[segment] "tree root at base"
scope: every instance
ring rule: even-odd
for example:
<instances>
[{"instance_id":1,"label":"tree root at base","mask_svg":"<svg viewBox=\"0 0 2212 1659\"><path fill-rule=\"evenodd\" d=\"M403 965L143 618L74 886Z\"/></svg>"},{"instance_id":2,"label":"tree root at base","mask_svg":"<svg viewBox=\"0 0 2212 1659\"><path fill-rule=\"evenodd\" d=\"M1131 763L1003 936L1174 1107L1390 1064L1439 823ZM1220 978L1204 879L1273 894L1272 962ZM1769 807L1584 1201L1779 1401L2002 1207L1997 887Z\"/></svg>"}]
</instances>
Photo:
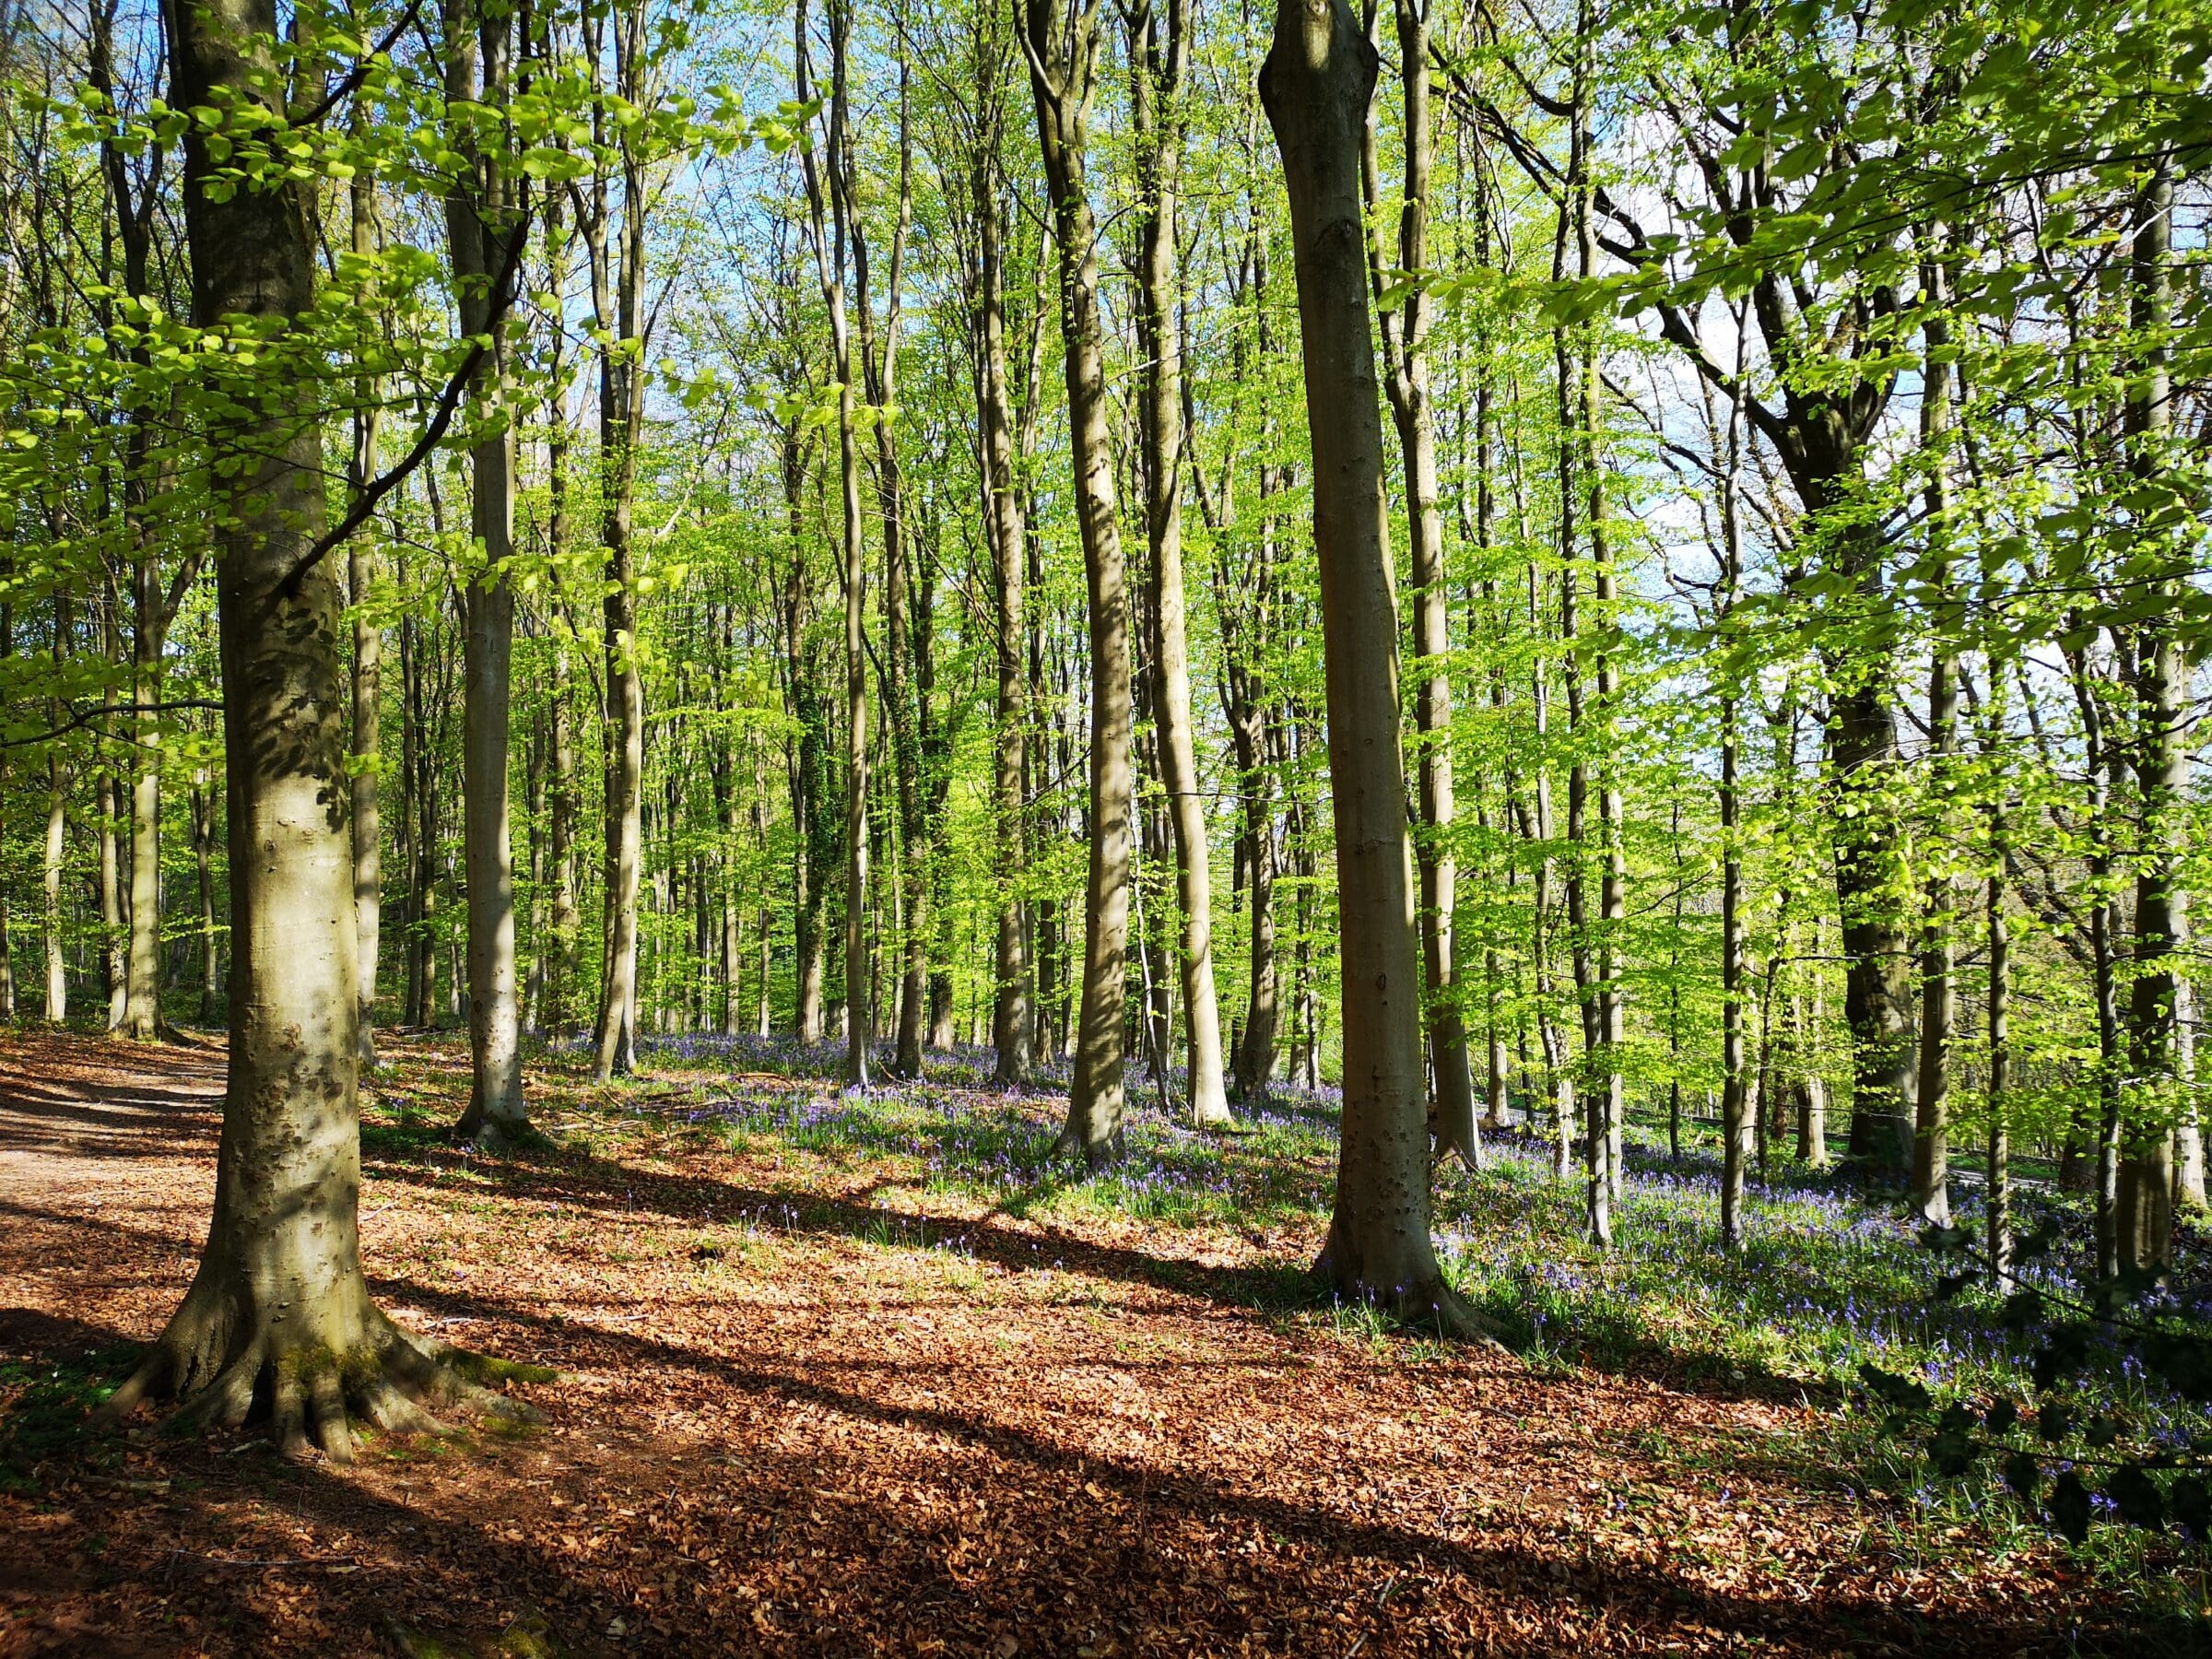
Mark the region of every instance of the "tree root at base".
<instances>
[{"instance_id":1,"label":"tree root at base","mask_svg":"<svg viewBox=\"0 0 2212 1659\"><path fill-rule=\"evenodd\" d=\"M411 1336L377 1313L369 1338L342 1352L283 1337L278 1332L231 1333L222 1318L196 1312L191 1297L118 1391L100 1409L103 1419L120 1421L147 1401L174 1398L179 1404L163 1426L178 1432L239 1428L265 1405L274 1443L288 1456L304 1455L312 1440L335 1464L352 1460L355 1418L392 1434L451 1432L439 1412L462 1412L475 1418L518 1424L543 1420L535 1408L470 1379L474 1375L549 1376L535 1368L505 1366L439 1342Z\"/></svg>"},{"instance_id":2,"label":"tree root at base","mask_svg":"<svg viewBox=\"0 0 2212 1659\"><path fill-rule=\"evenodd\" d=\"M1385 1288L1369 1284L1342 1269L1335 1254L1334 1234L1313 1265L1312 1271L1344 1302L1372 1308L1406 1334L1433 1335L1444 1340L1467 1344L1500 1354L1510 1354L1501 1328L1436 1277L1424 1281Z\"/></svg>"}]
</instances>

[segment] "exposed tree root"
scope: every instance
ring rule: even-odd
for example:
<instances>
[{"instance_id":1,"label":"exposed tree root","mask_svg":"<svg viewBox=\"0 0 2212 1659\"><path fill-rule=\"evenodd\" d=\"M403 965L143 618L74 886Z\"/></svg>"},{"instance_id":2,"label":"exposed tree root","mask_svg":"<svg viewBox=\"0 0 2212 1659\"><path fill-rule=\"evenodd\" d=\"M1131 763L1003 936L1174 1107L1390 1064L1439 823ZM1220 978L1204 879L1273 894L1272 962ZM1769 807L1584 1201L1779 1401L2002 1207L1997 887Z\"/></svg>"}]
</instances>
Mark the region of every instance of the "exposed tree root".
<instances>
[{"instance_id":1,"label":"exposed tree root","mask_svg":"<svg viewBox=\"0 0 2212 1659\"><path fill-rule=\"evenodd\" d=\"M136 1368L100 1410L111 1420L124 1418L144 1403L170 1399L179 1404L165 1426L179 1432L235 1429L265 1410L274 1443L288 1456L303 1455L312 1441L333 1463L351 1461L356 1418L389 1434L449 1432L442 1412L512 1423L541 1420L535 1407L486 1386L478 1378L527 1377L542 1381L552 1373L484 1359L438 1342L408 1335L360 1298L365 1319L342 1321L272 1320L251 1325L238 1318L229 1299L202 1293L197 1284ZM343 1345L313 1340L303 1327L312 1324L359 1324L359 1338Z\"/></svg>"},{"instance_id":2,"label":"exposed tree root","mask_svg":"<svg viewBox=\"0 0 2212 1659\"><path fill-rule=\"evenodd\" d=\"M1065 1155L1080 1158L1088 1171L1094 1173L1122 1162L1126 1155L1125 1131L1118 1127L1103 1140L1088 1141L1078 1128L1071 1124L1064 1127L1053 1145L1049 1156L1055 1157Z\"/></svg>"},{"instance_id":3,"label":"exposed tree root","mask_svg":"<svg viewBox=\"0 0 2212 1659\"><path fill-rule=\"evenodd\" d=\"M1344 1301L1375 1309L1407 1334L1432 1335L1444 1340L1465 1343L1502 1354L1511 1353L1500 1328L1452 1288L1431 1269L1427 1275L1408 1276L1408 1283L1386 1286L1370 1284L1347 1269L1335 1247L1334 1230L1312 1269Z\"/></svg>"},{"instance_id":4,"label":"exposed tree root","mask_svg":"<svg viewBox=\"0 0 2212 1659\"><path fill-rule=\"evenodd\" d=\"M450 1132L455 1143L470 1144L485 1153L502 1156L545 1149L551 1144L546 1135L526 1119L516 1124L479 1116L473 1109Z\"/></svg>"}]
</instances>

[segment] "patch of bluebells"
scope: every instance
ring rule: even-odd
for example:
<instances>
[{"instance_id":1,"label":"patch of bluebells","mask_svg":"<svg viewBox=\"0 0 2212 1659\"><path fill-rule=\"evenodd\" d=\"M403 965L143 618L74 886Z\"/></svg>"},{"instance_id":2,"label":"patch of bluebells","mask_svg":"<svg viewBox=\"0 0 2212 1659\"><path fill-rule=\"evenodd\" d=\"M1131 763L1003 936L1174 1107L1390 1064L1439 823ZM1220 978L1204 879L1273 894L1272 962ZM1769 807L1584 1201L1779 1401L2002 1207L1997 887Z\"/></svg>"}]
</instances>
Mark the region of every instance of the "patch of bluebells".
<instances>
[{"instance_id":1,"label":"patch of bluebells","mask_svg":"<svg viewBox=\"0 0 2212 1659\"><path fill-rule=\"evenodd\" d=\"M1580 1168L1563 1183L1551 1180L1554 1146L1547 1125L1485 1135L1486 1172L1446 1176L1438 1194L1436 1246L1456 1287L1497 1315L1522 1322L1537 1342L1579 1342L1583 1352L1653 1347L1814 1383L1850 1384L1865 1360L1918 1376L1940 1397L2030 1399L2030 1362L2042 1338L2005 1323L2001 1298L1979 1285L1945 1300L1934 1293L1946 1265L1930 1254L1894 1192L1870 1188L1848 1164L1818 1171L1777 1158L1768 1181L1747 1178L1747 1246L1736 1255L1719 1248L1720 1158L1701 1148L1672 1159L1663 1145L1629 1139L1613 1252L1598 1258L1583 1244L1583 1185ZM2078 1403L2090 1411L2124 1411L2147 1438L2176 1445L2212 1428L2204 1413L2146 1371L2120 1339L2093 1335ZM2014 1194L2014 1224L2023 1231L2055 1217L2068 1243L2018 1271L2018 1283L2076 1293L2090 1276L2087 1209L2077 1196L2026 1185ZM2183 1277L2166 1305L2202 1317L2212 1306L2212 1284ZM1954 1187L1954 1222L1979 1234L1984 1223L1983 1194L1961 1180Z\"/></svg>"},{"instance_id":2,"label":"patch of bluebells","mask_svg":"<svg viewBox=\"0 0 2212 1659\"><path fill-rule=\"evenodd\" d=\"M1548 1124L1485 1133L1486 1170L1441 1171L1435 1207L1437 1250L1455 1288L1543 1347L1591 1354L1650 1347L1814 1384L1848 1385L1866 1360L1922 1378L1941 1397L2031 1396L2029 1369L2038 1340L2004 1324L1998 1298L1978 1287L1946 1300L1932 1294L1941 1269L1891 1192L1871 1189L1848 1163L1818 1171L1777 1156L1765 1181L1747 1175L1746 1249L1735 1255L1718 1248L1720 1157L1702 1146L1676 1156L1631 1128L1613 1253L1596 1258L1583 1246L1581 1172L1555 1182ZM888 1045L878 1051L878 1081L863 1093L842 1088L843 1043L700 1032L646 1037L640 1045L656 1069L701 1072L688 1102L645 1101L658 1115L830 1156L848 1150L908 1159L924 1187L975 1195L1015 1213L1062 1204L1108 1208L1144 1220L1238 1224L1274 1219L1324 1220L1332 1196L1342 1090L1278 1085L1234 1108L1242 1134L1230 1139L1193 1130L1183 1116L1182 1073L1130 1068L1123 1160L1088 1175L1056 1153L1066 1063L1044 1060L1024 1090L994 1091L990 1047L931 1051L924 1079L890 1078ZM2117 1340L2093 1337L2081 1403L2094 1410L2122 1409L2159 1444L2187 1445L2211 1429L2204 1415L2150 1376ZM2024 1231L2054 1216L2070 1242L2022 1270L2020 1282L2073 1292L2089 1277L2087 1218L2078 1197L2026 1185L2015 1194L2015 1223ZM2198 1265L2168 1296L2169 1308L2212 1318L2212 1277ZM1954 1186L1955 1221L1979 1232L1982 1194L1962 1180ZM749 1072L803 1085L740 1081Z\"/></svg>"}]
</instances>

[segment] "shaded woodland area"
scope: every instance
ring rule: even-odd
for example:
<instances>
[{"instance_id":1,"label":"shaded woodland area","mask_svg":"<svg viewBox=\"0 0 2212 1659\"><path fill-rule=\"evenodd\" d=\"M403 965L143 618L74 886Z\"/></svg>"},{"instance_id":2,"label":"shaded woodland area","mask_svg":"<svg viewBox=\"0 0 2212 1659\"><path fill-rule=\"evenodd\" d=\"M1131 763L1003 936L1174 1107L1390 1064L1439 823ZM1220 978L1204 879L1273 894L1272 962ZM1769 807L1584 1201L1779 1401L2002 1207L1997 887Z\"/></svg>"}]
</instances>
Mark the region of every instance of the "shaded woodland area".
<instances>
[{"instance_id":1,"label":"shaded woodland area","mask_svg":"<svg viewBox=\"0 0 2212 1659\"><path fill-rule=\"evenodd\" d=\"M2201 783L2212 428L2212 18L2184 0L1609 1L792 0L0 0L0 1653L913 1652L2201 1651L2212 1638L2212 1317L2191 897L2212 878Z\"/></svg>"}]
</instances>

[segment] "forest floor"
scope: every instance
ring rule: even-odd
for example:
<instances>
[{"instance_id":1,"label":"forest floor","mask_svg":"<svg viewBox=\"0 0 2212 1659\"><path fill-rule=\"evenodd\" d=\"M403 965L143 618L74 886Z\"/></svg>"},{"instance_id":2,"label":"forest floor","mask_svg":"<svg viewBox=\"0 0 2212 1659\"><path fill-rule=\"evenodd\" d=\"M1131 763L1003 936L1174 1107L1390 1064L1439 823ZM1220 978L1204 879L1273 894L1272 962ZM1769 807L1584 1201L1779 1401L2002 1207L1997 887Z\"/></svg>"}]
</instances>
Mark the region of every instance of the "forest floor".
<instances>
[{"instance_id":1,"label":"forest floor","mask_svg":"<svg viewBox=\"0 0 2212 1659\"><path fill-rule=\"evenodd\" d=\"M512 1385L546 1419L524 1432L366 1441L350 1467L279 1459L254 1428L214 1440L88 1429L84 1413L159 1326L192 1275L207 1218L218 1128L222 1052L0 1030L0 1654L528 1653L1248 1654L2206 1652L2203 1554L2076 1550L1993 1508L1932 1502L1868 1477L1838 1438L1841 1392L1789 1359L1779 1313L1729 1343L1583 1342L1535 1316L1519 1352L1449 1350L1315 1300L1304 1270L1318 1245L1332 1171L1327 1100L1301 1096L1231 1141L1204 1141L1149 1112L1126 1170L1081 1183L1043 1161L1060 1100L992 1094L957 1060L935 1082L845 1100L785 1046L675 1041L649 1052L638 1080L594 1090L573 1054L539 1055L529 1074L544 1147L496 1160L444 1139L468 1091L462 1043L392 1037L365 1092L362 1251L378 1297L405 1326L559 1375ZM1463 1265L1535 1230L1514 1207L1534 1187L1509 1164L1445 1231Z\"/></svg>"}]
</instances>

